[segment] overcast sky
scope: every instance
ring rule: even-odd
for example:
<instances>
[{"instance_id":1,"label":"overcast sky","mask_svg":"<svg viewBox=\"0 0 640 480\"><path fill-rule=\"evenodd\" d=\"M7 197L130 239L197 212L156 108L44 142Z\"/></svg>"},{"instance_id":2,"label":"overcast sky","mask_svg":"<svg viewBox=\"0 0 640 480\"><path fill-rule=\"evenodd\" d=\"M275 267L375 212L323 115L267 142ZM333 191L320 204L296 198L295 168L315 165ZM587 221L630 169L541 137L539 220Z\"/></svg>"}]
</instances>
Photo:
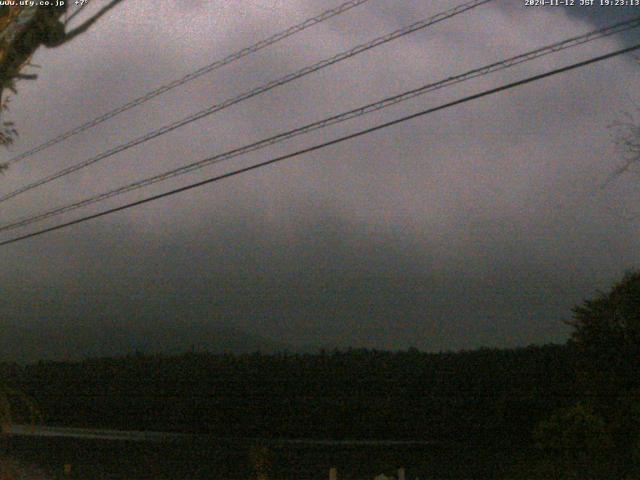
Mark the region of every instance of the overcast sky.
<instances>
[{"instance_id":1,"label":"overcast sky","mask_svg":"<svg viewBox=\"0 0 640 480\"><path fill-rule=\"evenodd\" d=\"M345 143L150 204L0 249L0 314L6 325L25 330L55 329L58 324L81 328L95 342L113 327L133 333L196 322L215 329L232 327L289 344L439 350L565 341L569 330L561 321L570 317L571 307L620 278L624 271L640 265L640 177L620 178L604 190L599 187L621 161L609 125L639 103L640 68L632 54L433 114ZM632 16L635 10L615 7L524 7L522 0L499 0L370 51L190 125L0 205L1 223L94 194L336 113ZM202 66L338 4L340 0L183 1L129 0L104 17L92 30L66 46L36 53L38 80L21 84L9 112L21 135L4 157L9 157ZM454 0L375 0L177 89L18 164L0 178L0 191L6 192L232 96L378 36L456 5ZM391 108L32 227L51 225L265 159L514 80L626 46L640 37L627 34L602 40L415 99ZM84 16L98 8L100 0L92 0Z\"/></svg>"}]
</instances>

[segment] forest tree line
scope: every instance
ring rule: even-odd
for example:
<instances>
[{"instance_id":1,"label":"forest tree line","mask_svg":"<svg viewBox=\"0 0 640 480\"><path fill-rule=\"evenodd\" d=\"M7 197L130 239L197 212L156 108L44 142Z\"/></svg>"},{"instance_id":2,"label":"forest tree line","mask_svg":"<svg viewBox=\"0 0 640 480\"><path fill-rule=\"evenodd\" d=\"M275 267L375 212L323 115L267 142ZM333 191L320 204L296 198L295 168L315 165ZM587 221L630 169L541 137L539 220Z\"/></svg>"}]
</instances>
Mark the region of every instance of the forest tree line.
<instances>
[{"instance_id":1,"label":"forest tree line","mask_svg":"<svg viewBox=\"0 0 640 480\"><path fill-rule=\"evenodd\" d=\"M459 442L463 446L485 444L509 447L520 446L528 454L513 467L542 478L631 478L640 474L640 272L631 272L610 289L574 308L571 339L564 345L531 346L524 348L428 353L414 349L398 352L356 349L308 354L215 354L191 352L175 356L135 354L118 358L98 358L75 362L41 362L29 365L1 364L0 373L7 383L36 403L46 425L206 433L222 437L417 440ZM26 403L16 396L15 413L26 413Z\"/></svg>"},{"instance_id":2,"label":"forest tree line","mask_svg":"<svg viewBox=\"0 0 640 480\"><path fill-rule=\"evenodd\" d=\"M550 345L509 350L485 349L465 352L432 354L413 350L397 353L371 350L354 350L303 354L243 355L194 353L172 356L138 354L119 358L88 359L81 362L42 362L28 366L4 365L5 375L37 404L46 423L53 425L208 433L224 436L240 436L341 439L357 438L438 440L445 439L465 440L469 437L510 435L522 437L551 410L572 405L579 397L571 364L575 359L575 349L569 346Z\"/></svg>"}]
</instances>

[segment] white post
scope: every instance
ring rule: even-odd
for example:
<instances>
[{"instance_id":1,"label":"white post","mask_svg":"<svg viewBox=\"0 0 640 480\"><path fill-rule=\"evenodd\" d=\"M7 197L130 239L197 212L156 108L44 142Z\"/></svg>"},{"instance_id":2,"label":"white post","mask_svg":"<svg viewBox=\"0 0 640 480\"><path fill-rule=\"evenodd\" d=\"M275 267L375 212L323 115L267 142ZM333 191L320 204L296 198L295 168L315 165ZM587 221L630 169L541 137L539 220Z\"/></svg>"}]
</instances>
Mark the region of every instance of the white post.
<instances>
[{"instance_id":1,"label":"white post","mask_svg":"<svg viewBox=\"0 0 640 480\"><path fill-rule=\"evenodd\" d=\"M330 468L329 473L329 480L337 480L337 469L335 468Z\"/></svg>"},{"instance_id":2,"label":"white post","mask_svg":"<svg viewBox=\"0 0 640 480\"><path fill-rule=\"evenodd\" d=\"M405 469L403 468L399 468L398 471L398 480L406 480L405 477Z\"/></svg>"}]
</instances>

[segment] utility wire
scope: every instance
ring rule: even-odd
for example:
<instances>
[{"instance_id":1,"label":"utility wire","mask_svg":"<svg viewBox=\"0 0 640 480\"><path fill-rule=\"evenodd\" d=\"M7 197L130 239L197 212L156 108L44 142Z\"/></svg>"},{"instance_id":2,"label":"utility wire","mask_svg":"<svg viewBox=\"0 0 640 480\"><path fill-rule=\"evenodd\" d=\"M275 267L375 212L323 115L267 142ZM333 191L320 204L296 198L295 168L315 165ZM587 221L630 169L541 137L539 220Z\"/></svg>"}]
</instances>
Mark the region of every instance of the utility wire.
<instances>
[{"instance_id":1,"label":"utility wire","mask_svg":"<svg viewBox=\"0 0 640 480\"><path fill-rule=\"evenodd\" d=\"M89 129L128 110L148 101L190 81L267 47L275 43L369 1L370 0L351 0L341 5L324 12L319 15L271 36L253 45L231 54L224 58L199 69L169 83L159 87L112 110L96 118L59 135L37 146L10 159L7 163L12 164L29 157L52 146ZM68 18L67 23L85 7L86 3L81 6Z\"/></svg>"},{"instance_id":2,"label":"utility wire","mask_svg":"<svg viewBox=\"0 0 640 480\"><path fill-rule=\"evenodd\" d=\"M254 151L273 145L300 135L304 134L374 112L436 90L533 60L550 54L633 28L640 27L640 17L574 37L460 74L363 106L261 140L151 177L134 182L98 195L35 215L16 220L11 223L0 226L0 232L21 227L86 206L181 175Z\"/></svg>"},{"instance_id":3,"label":"utility wire","mask_svg":"<svg viewBox=\"0 0 640 480\"><path fill-rule=\"evenodd\" d=\"M364 52L452 17L491 1L493 0L473 0L468 2L380 37L351 49L267 83L259 87L241 94L156 130L148 133L124 144L119 145L77 164L71 166L5 194L0 196L0 203L23 193L92 165L102 160L158 137L246 100L266 92Z\"/></svg>"},{"instance_id":4,"label":"utility wire","mask_svg":"<svg viewBox=\"0 0 640 480\"><path fill-rule=\"evenodd\" d=\"M0 242L0 246L4 246L98 218L180 193L273 164L334 145L365 135L420 117L474 100L547 78L562 73L573 70L627 53L640 49L640 43L636 45L553 70L472 95L435 107L394 120L319 144L246 167L242 168L166 192L74 220L11 239Z\"/></svg>"}]
</instances>

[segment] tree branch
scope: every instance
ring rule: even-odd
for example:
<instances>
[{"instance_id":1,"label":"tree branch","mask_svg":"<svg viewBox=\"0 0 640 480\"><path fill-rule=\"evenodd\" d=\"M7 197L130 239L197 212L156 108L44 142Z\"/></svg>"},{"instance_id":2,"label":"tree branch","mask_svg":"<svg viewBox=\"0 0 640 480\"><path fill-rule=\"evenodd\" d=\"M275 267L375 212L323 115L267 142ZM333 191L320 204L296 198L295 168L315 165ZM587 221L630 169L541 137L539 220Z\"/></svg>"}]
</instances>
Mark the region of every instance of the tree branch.
<instances>
[{"instance_id":1,"label":"tree branch","mask_svg":"<svg viewBox=\"0 0 640 480\"><path fill-rule=\"evenodd\" d=\"M93 16L77 27L69 32L65 34L64 38L57 46L64 44L72 40L77 36L85 32L98 20L121 2L123 0L113 0L104 7Z\"/></svg>"}]
</instances>

